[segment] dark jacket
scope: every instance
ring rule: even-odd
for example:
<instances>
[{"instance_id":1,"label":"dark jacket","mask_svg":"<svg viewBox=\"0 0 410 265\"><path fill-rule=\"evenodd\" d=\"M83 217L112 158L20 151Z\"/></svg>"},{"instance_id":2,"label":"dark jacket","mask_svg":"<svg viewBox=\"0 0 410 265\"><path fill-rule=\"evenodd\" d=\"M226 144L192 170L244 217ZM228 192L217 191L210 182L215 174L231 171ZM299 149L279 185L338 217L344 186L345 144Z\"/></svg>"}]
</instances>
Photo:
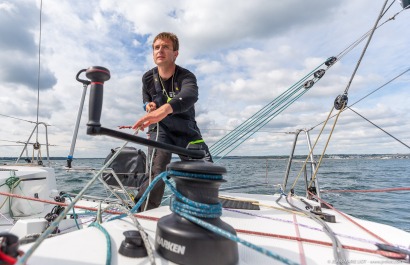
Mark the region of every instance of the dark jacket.
<instances>
[{"instance_id":1,"label":"dark jacket","mask_svg":"<svg viewBox=\"0 0 410 265\"><path fill-rule=\"evenodd\" d=\"M143 103L155 102L158 108L168 102L171 106L173 110L173 113L160 121L160 129L170 137L182 137L188 142L203 139L195 120L195 110L194 105L198 98L198 90L197 81L195 75L188 70L176 65L174 76L165 81L159 80L157 67L150 70L145 73L142 78L143 87L142 90Z\"/></svg>"}]
</instances>

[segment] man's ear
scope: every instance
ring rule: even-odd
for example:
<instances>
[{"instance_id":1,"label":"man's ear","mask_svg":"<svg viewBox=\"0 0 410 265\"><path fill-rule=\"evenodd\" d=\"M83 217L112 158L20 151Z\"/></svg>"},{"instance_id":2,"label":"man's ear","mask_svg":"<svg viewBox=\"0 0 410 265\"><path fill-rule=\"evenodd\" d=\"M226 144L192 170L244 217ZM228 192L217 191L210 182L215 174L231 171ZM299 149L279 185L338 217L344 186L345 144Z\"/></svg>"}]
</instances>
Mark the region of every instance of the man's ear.
<instances>
[{"instance_id":1,"label":"man's ear","mask_svg":"<svg viewBox=\"0 0 410 265\"><path fill-rule=\"evenodd\" d=\"M179 51L174 51L174 62L179 54Z\"/></svg>"}]
</instances>

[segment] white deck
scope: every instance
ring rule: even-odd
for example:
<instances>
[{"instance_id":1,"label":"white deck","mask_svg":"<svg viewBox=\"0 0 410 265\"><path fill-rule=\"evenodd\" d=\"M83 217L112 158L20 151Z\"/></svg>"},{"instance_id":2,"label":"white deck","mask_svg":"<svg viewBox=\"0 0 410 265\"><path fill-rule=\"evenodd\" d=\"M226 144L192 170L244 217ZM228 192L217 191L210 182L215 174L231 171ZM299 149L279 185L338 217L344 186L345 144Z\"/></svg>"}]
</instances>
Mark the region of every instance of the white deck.
<instances>
[{"instance_id":1,"label":"white deck","mask_svg":"<svg viewBox=\"0 0 410 265\"><path fill-rule=\"evenodd\" d=\"M322 230L321 225L305 216L284 211L282 206L289 207L284 198L280 200L280 205L275 202L280 196L237 194L230 193L225 195L252 199L270 207L261 206L261 210L230 210L224 209L222 219L236 229L239 237L271 251L294 262L301 264L336 264L330 239ZM45 240L29 260L28 264L105 264L107 252L107 244L103 233L96 228L91 227ZM335 215L337 223L327 223L343 245L347 261L342 261L343 264L368 264L399 263L399 260L389 259L377 253L368 253L377 250L375 242L384 243L336 212L324 209L325 213ZM131 220L127 218L101 224L109 233L111 240L111 264L149 264L148 258L128 258L118 254L119 247L124 238L123 232L129 230L136 230ZM352 218L357 222L390 244L408 248L410 244L410 234L393 227ZM157 219L170 213L169 207L165 206L142 213L138 219L148 234L152 248L154 243ZM239 244L239 264L284 264L280 262ZM174 264L163 259L155 252L156 264ZM292 202L301 207L306 206L295 197ZM204 257L197 257L204 260L211 253L204 253ZM28 249L30 245L25 245L20 248L24 251ZM313 201L308 202L313 205L318 205Z\"/></svg>"}]
</instances>

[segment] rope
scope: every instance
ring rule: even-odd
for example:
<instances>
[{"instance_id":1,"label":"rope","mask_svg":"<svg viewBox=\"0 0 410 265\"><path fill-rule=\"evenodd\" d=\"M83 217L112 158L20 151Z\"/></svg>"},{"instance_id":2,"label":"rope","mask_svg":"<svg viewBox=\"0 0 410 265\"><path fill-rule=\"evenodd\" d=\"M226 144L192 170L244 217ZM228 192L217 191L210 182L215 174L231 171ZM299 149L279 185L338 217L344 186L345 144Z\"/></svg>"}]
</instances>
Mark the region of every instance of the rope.
<instances>
[{"instance_id":1,"label":"rope","mask_svg":"<svg viewBox=\"0 0 410 265\"><path fill-rule=\"evenodd\" d=\"M168 180L168 176L173 175L202 179L221 180L223 175L211 175L190 173L171 170L163 172L157 176L147 188L140 199L130 211L132 213L138 210L147 197L147 195L152 189L158 181L163 180L178 199L182 201L180 206L174 199L170 209L177 214L196 224L208 229L208 230L226 238L242 244L248 247L268 256L286 264L293 265L297 264L271 251L255 245L236 236L222 229L204 221L196 217L197 216L208 218L216 218L222 214L222 205L219 203L211 205L193 201L187 198L177 191L173 185ZM108 221L124 217L124 215L120 215L112 218ZM179 210L181 206L184 210Z\"/></svg>"},{"instance_id":2,"label":"rope","mask_svg":"<svg viewBox=\"0 0 410 265\"><path fill-rule=\"evenodd\" d=\"M92 184L97 180L107 167L111 164L121 151L129 142L125 142L116 153L114 153L112 157L107 162L93 177L85 186L75 198L56 219L55 221L50 224L50 225L33 244L26 252L24 255L19 258L17 264L20 265L24 265L28 259L34 252L42 242L42 241L48 237L48 235L52 233L59 223L67 214L82 197ZM138 133L139 130L136 130L135 134Z\"/></svg>"},{"instance_id":3,"label":"rope","mask_svg":"<svg viewBox=\"0 0 410 265\"><path fill-rule=\"evenodd\" d=\"M268 216L258 215L258 214L246 212L234 209L223 209L227 211L236 213L250 216L269 220L274 221L282 222L283 223L292 224L292 221L287 220L285 219ZM375 245L380 242L357 237L356 237L349 235L338 233L334 233L334 235L341 237L347 238L355 241L367 243ZM314 227L306 224L298 223L299 226L310 230L321 232L323 232L323 228ZM404 246L396 245L396 247L404 248L408 248L408 246ZM307 215L303 213L303 217ZM263 206L266 207L271 208L268 206ZM302 213L299 214L302 215Z\"/></svg>"},{"instance_id":4,"label":"rope","mask_svg":"<svg viewBox=\"0 0 410 265\"><path fill-rule=\"evenodd\" d=\"M326 246L332 246L332 243L318 240L311 239L285 235L276 234L264 232L263 232L238 229L236 230L238 233L242 233L252 235L263 236L275 238L285 239L289 240L300 241L315 244ZM352 246L346 245L341 246L345 249L358 251L367 253L378 254L388 257L393 258L398 258L402 259L403 257L401 254L397 253L387 252L379 250L368 249L359 247Z\"/></svg>"},{"instance_id":5,"label":"rope","mask_svg":"<svg viewBox=\"0 0 410 265\"><path fill-rule=\"evenodd\" d=\"M142 226L138 221L136 217L133 215L129 209L124 207L125 206L117 205L113 205L105 208L103 211L104 212L112 208L118 209L119 208L120 209L122 213L126 213L128 217L132 220L135 225L140 233L142 239L146 248L149 260L152 265L155 265L155 259L151 245L148 238L147 234Z\"/></svg>"},{"instance_id":6,"label":"rope","mask_svg":"<svg viewBox=\"0 0 410 265\"><path fill-rule=\"evenodd\" d=\"M304 87L303 82L325 63L325 62L318 66L306 76L293 85L280 95L232 131L211 146L210 151L214 157L221 155L225 151L229 149L225 154L216 161L218 161L231 152L270 121L298 99L305 93L306 93L308 89L304 89L301 93L300 90ZM320 79L315 77L312 82L317 81Z\"/></svg>"},{"instance_id":7,"label":"rope","mask_svg":"<svg viewBox=\"0 0 410 265\"><path fill-rule=\"evenodd\" d=\"M316 215L312 213L309 211L304 211L292 203L293 199L292 200L292 196L289 195L285 197L288 204L292 207L297 210L305 213L308 217L316 222L320 225L322 226L323 230L324 233L329 237L332 242L332 246L334 258L336 262L336 264L342 265L343 261L347 260L345 252L343 251L342 244L338 238L335 235L333 231L328 224Z\"/></svg>"},{"instance_id":8,"label":"rope","mask_svg":"<svg viewBox=\"0 0 410 265\"><path fill-rule=\"evenodd\" d=\"M105 263L106 265L110 265L111 263L111 241L110 236L106 229L103 227L97 222L94 222L90 224L89 227L95 227L101 231L104 235L106 240L107 246L107 253Z\"/></svg>"},{"instance_id":9,"label":"rope","mask_svg":"<svg viewBox=\"0 0 410 265\"><path fill-rule=\"evenodd\" d=\"M335 211L354 224L360 228L364 231L371 235L377 239L389 245L393 245L391 244L379 236L375 234L355 221L351 218L345 214L340 211L336 209L332 206L314 194L309 191L308 192L309 194L321 202L322 202L331 209Z\"/></svg>"},{"instance_id":10,"label":"rope","mask_svg":"<svg viewBox=\"0 0 410 265\"><path fill-rule=\"evenodd\" d=\"M363 50L354 70L346 88L343 95L347 95L351 84L356 73L360 65L361 61L364 56L365 52L366 52L378 23L380 20L383 14L383 12L388 2L388 0L386 0L378 17L373 28L366 44ZM345 107L345 103L344 101L343 105L338 112L336 116L336 118L329 135L322 153L318 164L313 175L312 176L309 185L310 188L315 180L315 179L323 158L326 150L330 141L332 134L337 123L337 121L341 113ZM307 162L310 155L313 151L315 147L313 147L301 169L293 185L292 186L293 189L296 184L296 183L300 176L303 169L306 165ZM326 124L330 117L330 112L325 123ZM331 110L333 111L334 106ZM323 127L322 129L321 133L323 131ZM321 135L319 134L318 138ZM316 139L315 146L317 141Z\"/></svg>"},{"instance_id":11,"label":"rope","mask_svg":"<svg viewBox=\"0 0 410 265\"><path fill-rule=\"evenodd\" d=\"M328 242L306 238L286 235L280 234L276 234L243 229L235 229L237 233L260 236L276 238L287 240L298 241L326 246L332 246L332 244ZM374 254L378 254L386 256L386 254L379 250L369 249L346 245L341 246L345 249ZM275 221L277 220L289 223L293 223L287 220L265 216L256 215L254 214L232 209L225 209L225 210L262 218L271 219ZM355 240L367 243L374 244L379 243L377 242L353 237L336 233L335 235L349 238ZM156 222L161 218L138 214L137 217L143 219L152 221ZM400 254L396 255L395 253L387 252L390 258L403 258ZM310 227L306 225L299 224L299 226L322 232L324 231L315 227ZM408 250L408 246L397 246L399 247Z\"/></svg>"},{"instance_id":12,"label":"rope","mask_svg":"<svg viewBox=\"0 0 410 265\"><path fill-rule=\"evenodd\" d=\"M291 104L303 95L306 91L302 94L300 94L287 104L280 108L275 112L273 111L286 101L282 100L283 95L294 95L295 91L291 92L290 90L299 88L299 89L303 87L302 82L306 80L312 73L322 65L322 64L292 86L280 96L271 102L245 121L239 126L211 146L210 151L214 157L221 156L214 162L217 162L234 150L245 141L268 123ZM365 39L369 37L364 49L344 93L347 93L351 83L360 64L365 52L366 51L375 30L379 28L388 22L394 20L404 9L399 12L379 25L377 25L382 17L386 14L387 10L389 10L393 3L386 9L385 8L388 0L386 0L382 10L373 28L364 34L341 52L335 57L333 63L330 64L326 70L357 46ZM289 98L284 97L287 101Z\"/></svg>"},{"instance_id":13,"label":"rope","mask_svg":"<svg viewBox=\"0 0 410 265\"><path fill-rule=\"evenodd\" d=\"M344 109L344 105L343 103L342 109L339 110L329 135L322 153L320 157L319 162L317 165L316 169L311 179L308 187L311 187L312 184L315 180L319 169L324 156L333 133L338 120L339 116L342 112L343 107Z\"/></svg>"},{"instance_id":14,"label":"rope","mask_svg":"<svg viewBox=\"0 0 410 265\"><path fill-rule=\"evenodd\" d=\"M18 185L17 181L18 182L22 181L17 177L12 176L7 179L6 179L5 183L3 183L0 187L4 185L7 185L11 191L16 186Z\"/></svg>"},{"instance_id":15,"label":"rope","mask_svg":"<svg viewBox=\"0 0 410 265\"><path fill-rule=\"evenodd\" d=\"M313 153L313 151L315 148L327 124L334 109L334 107L332 107L332 108L328 115L326 120L325 120L321 129L317 137L316 138L315 142L305 160L292 186L292 188L294 188L303 170L303 169L306 165L309 158ZM284 189L287 187L283 187Z\"/></svg>"},{"instance_id":16,"label":"rope","mask_svg":"<svg viewBox=\"0 0 410 265\"><path fill-rule=\"evenodd\" d=\"M408 68L408 69L399 74L390 80L374 90L361 98L352 104L347 107L351 107L355 105L371 95L379 90L383 88L400 77L406 73L410 71L410 68ZM324 123L326 121L322 121L322 122L310 128L309 131L312 130L318 126ZM329 118L334 118L337 114L334 115ZM342 110L345 111L346 109L346 108Z\"/></svg>"},{"instance_id":17,"label":"rope","mask_svg":"<svg viewBox=\"0 0 410 265\"><path fill-rule=\"evenodd\" d=\"M299 263L297 263L292 261L268 250L251 243L251 242L242 239L222 229L193 216L184 213L180 213L176 212L177 213L181 216L194 223L219 235L236 242L243 244L243 245L259 252L265 255L281 262L285 264L291 265L295 265Z\"/></svg>"},{"instance_id":18,"label":"rope","mask_svg":"<svg viewBox=\"0 0 410 265\"><path fill-rule=\"evenodd\" d=\"M79 225L77 220L78 218L77 219L77 214L75 212L75 207L73 207L73 215L75 222L76 226L78 229L79 230L81 229ZM68 194L64 194L60 197L68 198L70 201L71 203L72 201L72 199L70 195Z\"/></svg>"}]
</instances>

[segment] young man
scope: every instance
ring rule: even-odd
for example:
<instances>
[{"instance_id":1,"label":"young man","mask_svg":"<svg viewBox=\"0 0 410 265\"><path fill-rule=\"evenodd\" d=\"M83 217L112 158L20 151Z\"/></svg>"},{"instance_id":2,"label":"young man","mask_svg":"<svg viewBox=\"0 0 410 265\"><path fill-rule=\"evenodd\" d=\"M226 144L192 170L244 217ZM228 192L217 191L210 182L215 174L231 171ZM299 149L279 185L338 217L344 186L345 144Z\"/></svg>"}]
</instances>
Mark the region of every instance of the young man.
<instances>
[{"instance_id":1,"label":"young man","mask_svg":"<svg viewBox=\"0 0 410 265\"><path fill-rule=\"evenodd\" d=\"M162 32L155 37L152 45L154 62L157 66L144 74L142 78L143 87L142 88L143 104L144 110L148 113L136 122L132 128L135 129L139 128L143 130L149 126L149 131L150 139L186 148L190 144L194 144L199 145L206 153L206 160L212 162L212 159L207 146L202 138L200 131L196 124L194 104L198 99L198 88L195 75L188 70L176 65L175 61L179 53L179 41L175 34L166 32ZM162 150L156 149L152 161L151 180L166 169L166 165L170 163L172 154ZM156 208L160 205L164 191L164 181L159 181L150 194L146 209ZM147 179L141 187L136 197L136 202L141 197L149 184ZM141 207L142 212L145 208L145 202ZM151 159L152 149L148 154ZM182 160L186 158L179 156Z\"/></svg>"}]
</instances>

